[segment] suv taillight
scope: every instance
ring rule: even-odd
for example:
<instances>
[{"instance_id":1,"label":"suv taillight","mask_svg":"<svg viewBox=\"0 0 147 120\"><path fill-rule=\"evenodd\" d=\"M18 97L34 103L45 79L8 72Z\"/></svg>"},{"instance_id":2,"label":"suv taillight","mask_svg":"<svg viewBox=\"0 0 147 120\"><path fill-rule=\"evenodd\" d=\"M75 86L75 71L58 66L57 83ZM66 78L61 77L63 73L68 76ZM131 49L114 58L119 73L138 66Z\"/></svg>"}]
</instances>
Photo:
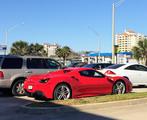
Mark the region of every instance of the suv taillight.
<instances>
[{"instance_id":1,"label":"suv taillight","mask_svg":"<svg viewBox=\"0 0 147 120\"><path fill-rule=\"evenodd\" d=\"M0 71L0 79L3 79L4 77L4 75L2 71Z\"/></svg>"}]
</instances>

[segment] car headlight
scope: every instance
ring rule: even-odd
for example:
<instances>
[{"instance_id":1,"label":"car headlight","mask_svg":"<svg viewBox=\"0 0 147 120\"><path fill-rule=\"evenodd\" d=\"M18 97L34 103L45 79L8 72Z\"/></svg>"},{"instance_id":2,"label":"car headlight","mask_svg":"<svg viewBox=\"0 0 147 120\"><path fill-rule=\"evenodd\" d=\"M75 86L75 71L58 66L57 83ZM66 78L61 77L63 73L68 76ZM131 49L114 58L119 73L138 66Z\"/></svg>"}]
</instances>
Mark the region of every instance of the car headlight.
<instances>
[{"instance_id":1,"label":"car headlight","mask_svg":"<svg viewBox=\"0 0 147 120\"><path fill-rule=\"evenodd\" d=\"M45 78L47 79L42 79L38 81L41 83L46 83L51 79L49 78Z\"/></svg>"}]
</instances>

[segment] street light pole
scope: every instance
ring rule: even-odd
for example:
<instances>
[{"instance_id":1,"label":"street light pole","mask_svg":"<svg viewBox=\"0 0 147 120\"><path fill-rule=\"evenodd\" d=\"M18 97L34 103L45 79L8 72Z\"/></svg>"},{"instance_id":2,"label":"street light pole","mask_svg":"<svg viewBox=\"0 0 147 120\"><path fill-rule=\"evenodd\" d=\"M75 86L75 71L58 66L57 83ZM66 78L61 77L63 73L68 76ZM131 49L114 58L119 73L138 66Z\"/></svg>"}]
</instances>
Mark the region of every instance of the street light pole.
<instances>
[{"instance_id":1,"label":"street light pole","mask_svg":"<svg viewBox=\"0 0 147 120\"><path fill-rule=\"evenodd\" d=\"M118 2L114 2L112 5L112 63L116 63L115 56L115 49L114 51L115 47L115 8L120 6L124 1L125 0L119 0Z\"/></svg>"},{"instance_id":2,"label":"street light pole","mask_svg":"<svg viewBox=\"0 0 147 120\"><path fill-rule=\"evenodd\" d=\"M115 3L113 3L112 6L112 63L115 63L115 53L114 49L115 41Z\"/></svg>"}]
</instances>

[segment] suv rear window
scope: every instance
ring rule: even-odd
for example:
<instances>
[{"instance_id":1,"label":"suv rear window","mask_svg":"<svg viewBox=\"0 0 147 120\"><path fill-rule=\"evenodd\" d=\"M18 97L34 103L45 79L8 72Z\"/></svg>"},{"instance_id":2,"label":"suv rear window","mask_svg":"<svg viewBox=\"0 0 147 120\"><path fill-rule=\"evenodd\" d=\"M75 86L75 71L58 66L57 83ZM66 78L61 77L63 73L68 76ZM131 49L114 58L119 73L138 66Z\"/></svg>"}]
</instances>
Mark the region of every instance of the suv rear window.
<instances>
[{"instance_id":1,"label":"suv rear window","mask_svg":"<svg viewBox=\"0 0 147 120\"><path fill-rule=\"evenodd\" d=\"M5 69L21 69L22 68L23 60L22 58L5 58L2 64L2 67L0 68Z\"/></svg>"}]
</instances>

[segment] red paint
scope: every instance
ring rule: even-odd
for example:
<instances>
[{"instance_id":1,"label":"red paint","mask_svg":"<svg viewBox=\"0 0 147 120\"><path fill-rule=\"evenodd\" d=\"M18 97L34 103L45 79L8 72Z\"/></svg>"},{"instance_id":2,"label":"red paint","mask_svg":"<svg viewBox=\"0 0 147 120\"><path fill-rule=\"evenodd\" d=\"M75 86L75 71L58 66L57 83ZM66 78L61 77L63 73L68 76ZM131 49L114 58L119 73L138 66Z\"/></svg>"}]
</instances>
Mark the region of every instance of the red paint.
<instances>
[{"instance_id":1,"label":"red paint","mask_svg":"<svg viewBox=\"0 0 147 120\"><path fill-rule=\"evenodd\" d=\"M32 93L36 93L34 92L38 91L42 92L45 97L48 98L52 99L54 90L57 85L63 82L67 84L71 87L72 93L72 98L76 98L90 96L95 96L100 95L111 94L112 92L113 84L118 80L123 80L126 85L126 92L130 92L132 89L132 85L129 80L123 77L116 76L114 77L108 77L102 74L104 76L100 78L96 77L81 76L80 71L89 70L96 70L89 68L67 68L67 69L55 71L55 72L48 73L46 74L29 76L26 80L24 84L24 88L27 92ZM30 85L34 87L30 90L28 88L29 84ZM45 80L45 84L39 81L43 79L44 82Z\"/></svg>"}]
</instances>

